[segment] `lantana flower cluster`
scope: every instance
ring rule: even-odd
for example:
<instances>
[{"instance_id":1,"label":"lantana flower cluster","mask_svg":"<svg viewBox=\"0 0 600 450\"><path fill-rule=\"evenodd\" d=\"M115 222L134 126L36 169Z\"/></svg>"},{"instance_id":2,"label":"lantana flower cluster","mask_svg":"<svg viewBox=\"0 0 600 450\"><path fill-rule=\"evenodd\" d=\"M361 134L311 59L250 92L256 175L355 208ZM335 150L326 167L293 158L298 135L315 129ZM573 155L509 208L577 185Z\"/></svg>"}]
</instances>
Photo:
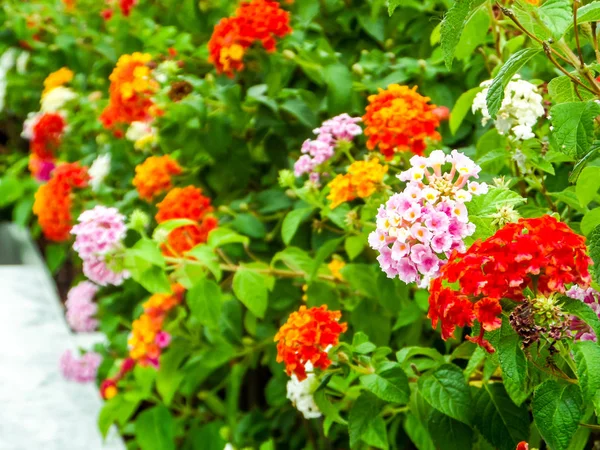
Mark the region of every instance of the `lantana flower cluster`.
<instances>
[{"instance_id":1,"label":"lantana flower cluster","mask_svg":"<svg viewBox=\"0 0 600 450\"><path fill-rule=\"evenodd\" d=\"M136 174L133 180L133 184L136 188L141 199L149 201L172 188L172 176L181 174L182 169L175 159L168 155L162 156L152 156L146 159L142 164L138 165L135 169Z\"/></svg>"},{"instance_id":2,"label":"lantana flower cluster","mask_svg":"<svg viewBox=\"0 0 600 450\"><path fill-rule=\"evenodd\" d=\"M539 118L545 114L542 95L540 95L536 86L529 82L521 79L517 74L507 85L504 92L504 99L494 121L495 127L500 135L509 134L518 140L524 140L536 137L532 130ZM482 111L482 125L486 125L492 119L487 108L486 99L492 80L486 80L479 85L484 89L475 96L472 107L473 112Z\"/></svg>"},{"instance_id":3,"label":"lantana flower cluster","mask_svg":"<svg viewBox=\"0 0 600 450\"><path fill-rule=\"evenodd\" d=\"M525 289L529 289L536 295L550 296L556 293L565 293L567 285L574 283L586 288L591 281L588 269L591 261L586 252L585 238L575 233L566 225L548 215L539 218L523 219L505 226L485 241L476 241L465 254L455 252L446 265L442 267L440 277L431 282L428 315L434 327L440 322L443 340L451 337L456 327L472 326L476 319L480 324L480 334L476 337L466 337L491 352L495 351L490 343L484 339L484 332L496 329L501 325L500 315L502 311L500 299L505 298L520 302L525 299ZM448 284L455 284L460 290L455 290Z\"/></svg>"},{"instance_id":4,"label":"lantana flower cluster","mask_svg":"<svg viewBox=\"0 0 600 450\"><path fill-rule=\"evenodd\" d=\"M120 266L119 254L123 247L122 242L126 234L125 217L115 208L110 208L100 205L82 213L78 219L79 223L74 226L70 233L76 236L73 247L83 261L83 272L91 280L101 286L112 285L120 285L130 274Z\"/></svg>"},{"instance_id":5,"label":"lantana flower cluster","mask_svg":"<svg viewBox=\"0 0 600 450\"><path fill-rule=\"evenodd\" d=\"M365 125L365 134L368 138L367 145L369 150L378 149L387 159L391 159L395 152L409 151L418 155L422 155L429 141L439 141L441 137L437 130L440 124L440 116L435 105L429 103L430 99L419 94L416 86L412 88L392 83L387 89L380 89L377 94L369 96L369 104L363 117L363 121Z\"/></svg>"},{"instance_id":6,"label":"lantana flower cluster","mask_svg":"<svg viewBox=\"0 0 600 450\"><path fill-rule=\"evenodd\" d=\"M470 158L455 150L449 155L440 150L435 150L429 157L413 156L410 161L413 167L397 176L403 181L407 182L406 188L400 193L393 195L386 203L380 207L377 216L377 228L369 236L368 240L371 247L379 252L378 261L383 271L391 278L398 276L405 283L417 282L422 287L427 286L430 280L438 276L440 268L455 249L460 252L465 250L464 239L474 233L475 227L470 221L465 203L471 200L472 196L487 193L488 185L469 180L477 177L481 169ZM443 169L447 163L452 165L448 171Z\"/></svg>"},{"instance_id":7,"label":"lantana flower cluster","mask_svg":"<svg viewBox=\"0 0 600 450\"><path fill-rule=\"evenodd\" d=\"M321 178L317 168L333 157L336 149L341 142L350 142L357 136L362 134L362 128L357 124L362 120L344 113L326 121L318 128L313 131L317 137L314 140L308 139L303 143L301 151L303 153L294 165L294 174L298 177L308 173L311 181L316 182Z\"/></svg>"},{"instance_id":8,"label":"lantana flower cluster","mask_svg":"<svg viewBox=\"0 0 600 450\"><path fill-rule=\"evenodd\" d=\"M600 319L600 292L591 287L585 288L575 285L565 293L568 297L579 300L589 306L596 314ZM571 330L576 340L589 341L597 342L597 337L594 331L582 320L576 317L571 317Z\"/></svg>"},{"instance_id":9,"label":"lantana flower cluster","mask_svg":"<svg viewBox=\"0 0 600 450\"><path fill-rule=\"evenodd\" d=\"M98 322L95 317L98 307L93 300L99 288L94 284L88 281L83 281L69 291L65 305L66 307L66 318L68 323L73 330L77 332L92 332L97 328Z\"/></svg>"},{"instance_id":10,"label":"lantana flower cluster","mask_svg":"<svg viewBox=\"0 0 600 450\"><path fill-rule=\"evenodd\" d=\"M207 48L210 54L209 59L215 66L218 73L223 73L229 77L233 77L234 72L244 70L244 57L248 49L256 42L260 42L267 52L274 52L276 48L276 38L282 38L291 32L289 13L280 7L279 2L270 0L252 0L243 3L238 7L233 16L222 19L215 27Z\"/></svg>"},{"instance_id":11,"label":"lantana flower cluster","mask_svg":"<svg viewBox=\"0 0 600 450\"><path fill-rule=\"evenodd\" d=\"M103 183L106 177L109 175L111 167L111 153L105 153L107 154L100 155L94 160L88 171L90 178L90 186L93 191L98 191Z\"/></svg>"},{"instance_id":12,"label":"lantana flower cluster","mask_svg":"<svg viewBox=\"0 0 600 450\"><path fill-rule=\"evenodd\" d=\"M286 385L287 397L294 405L299 412L301 412L305 419L312 419L321 417L322 414L315 401L313 393L318 386L318 380L313 372L313 368L311 363L307 362L305 366L307 377L303 381L299 381L298 377L295 374L291 374L290 379Z\"/></svg>"},{"instance_id":13,"label":"lantana flower cluster","mask_svg":"<svg viewBox=\"0 0 600 450\"><path fill-rule=\"evenodd\" d=\"M383 179L388 170L388 166L379 164L379 159L375 158L370 160L353 162L348 169L348 173L343 175L337 175L329 184L330 192L327 198L331 201L331 208L333 209L345 202L349 202L357 198L367 198L377 191L383 184Z\"/></svg>"},{"instance_id":14,"label":"lantana flower cluster","mask_svg":"<svg viewBox=\"0 0 600 450\"><path fill-rule=\"evenodd\" d=\"M171 340L170 334L163 330L164 321L169 312L175 307L181 303L184 294L184 290L179 284L172 286L172 293L166 294L154 294L143 305L144 311L140 317L132 323L132 331L128 340L128 344L130 351L130 357L143 366L153 366L158 368L161 351L168 346Z\"/></svg>"},{"instance_id":15,"label":"lantana flower cluster","mask_svg":"<svg viewBox=\"0 0 600 450\"><path fill-rule=\"evenodd\" d=\"M39 187L34 199L33 212L37 217L44 236L51 241L63 242L69 239L72 222L71 212L73 200L72 195L73 189L86 187L89 179L86 168L81 166L77 163L62 163L53 170L52 177L49 182Z\"/></svg>"},{"instance_id":16,"label":"lantana flower cluster","mask_svg":"<svg viewBox=\"0 0 600 450\"><path fill-rule=\"evenodd\" d=\"M149 63L153 60L151 55L137 52L130 55L122 55L119 59L115 68L109 78L111 82L109 89L109 104L101 114L100 119L105 128L111 129L120 124L131 124L136 121L143 122L150 122L158 112L152 97L158 89L158 83L152 78L152 70Z\"/></svg>"},{"instance_id":17,"label":"lantana flower cluster","mask_svg":"<svg viewBox=\"0 0 600 450\"><path fill-rule=\"evenodd\" d=\"M126 139L134 143L134 149L140 151L146 151L152 148L158 140L158 129L150 123L136 121L131 123L125 135Z\"/></svg>"},{"instance_id":18,"label":"lantana flower cluster","mask_svg":"<svg viewBox=\"0 0 600 450\"><path fill-rule=\"evenodd\" d=\"M122 361L118 373L114 376L110 378L103 380L100 386L100 394L104 400L109 400L115 397L118 393L118 388L117 384L122 379L130 372L134 369L136 365L136 361L131 358L127 358Z\"/></svg>"},{"instance_id":19,"label":"lantana flower cluster","mask_svg":"<svg viewBox=\"0 0 600 450\"><path fill-rule=\"evenodd\" d=\"M288 376L294 374L300 382L307 379L306 367L309 362L313 367L323 370L327 369L332 363L328 356L326 348L339 344L339 335L347 330L347 324L339 322L341 315L341 311L329 311L326 305L319 307L313 307L309 309L302 305L298 311L292 313L285 324L280 328L274 339L277 343L277 362L284 362Z\"/></svg>"},{"instance_id":20,"label":"lantana flower cluster","mask_svg":"<svg viewBox=\"0 0 600 450\"><path fill-rule=\"evenodd\" d=\"M192 186L188 186L184 188L173 188L158 205L158 211L155 217L159 224L174 219L189 219L196 223L179 227L170 232L166 241L160 246L166 256L180 257L197 245L207 241L209 232L217 227L217 219L211 214L213 210L210 199L202 194L202 189Z\"/></svg>"},{"instance_id":21,"label":"lantana flower cluster","mask_svg":"<svg viewBox=\"0 0 600 450\"><path fill-rule=\"evenodd\" d=\"M79 383L87 383L94 382L96 379L98 369L102 361L102 356L95 352L87 352L79 358L75 357L69 349L62 356L60 360L60 369L65 379Z\"/></svg>"}]
</instances>

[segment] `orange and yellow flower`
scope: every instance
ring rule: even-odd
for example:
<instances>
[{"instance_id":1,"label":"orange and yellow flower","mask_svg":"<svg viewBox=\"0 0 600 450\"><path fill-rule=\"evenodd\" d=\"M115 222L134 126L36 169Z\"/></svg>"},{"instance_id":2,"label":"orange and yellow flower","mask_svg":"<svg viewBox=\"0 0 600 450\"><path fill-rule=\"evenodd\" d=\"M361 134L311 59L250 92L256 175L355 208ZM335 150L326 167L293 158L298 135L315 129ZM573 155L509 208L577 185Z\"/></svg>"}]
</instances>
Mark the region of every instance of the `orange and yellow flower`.
<instances>
[{"instance_id":1,"label":"orange and yellow flower","mask_svg":"<svg viewBox=\"0 0 600 450\"><path fill-rule=\"evenodd\" d=\"M412 88L392 83L386 90L380 89L378 94L372 95L368 98L369 102L362 120L365 124L365 134L368 138L367 146L369 150L378 149L387 159L391 159L395 152L409 151L421 156L427 145L427 140L438 141L442 138L436 130L440 123L440 116L434 112L437 106L429 103L430 98L422 96L418 93L416 86Z\"/></svg>"},{"instance_id":2,"label":"orange and yellow flower","mask_svg":"<svg viewBox=\"0 0 600 450\"><path fill-rule=\"evenodd\" d=\"M331 208L333 209L345 202L351 201L357 198L366 198L372 195L382 185L383 179L388 170L388 166L380 165L378 158L367 161L357 161L351 164L348 169L348 173L344 175L339 175L329 183L330 192L327 197L331 202Z\"/></svg>"},{"instance_id":3,"label":"orange and yellow flower","mask_svg":"<svg viewBox=\"0 0 600 450\"><path fill-rule=\"evenodd\" d=\"M196 223L176 228L169 233L167 240L161 247L164 254L168 256L180 257L197 245L207 241L209 232L216 228L218 222L211 214L213 210L210 198L203 196L201 189L193 186L188 186L184 188L174 188L166 195L162 202L157 205L158 211L155 217L159 224L172 219L190 219Z\"/></svg>"},{"instance_id":4,"label":"orange and yellow flower","mask_svg":"<svg viewBox=\"0 0 600 450\"><path fill-rule=\"evenodd\" d=\"M73 80L74 74L70 69L64 67L48 75L44 82L44 90L41 96L45 96L49 92L55 88L66 84ZM64 2L68 5L70 3ZM71 4L74 5L74 3Z\"/></svg>"},{"instance_id":5,"label":"orange and yellow flower","mask_svg":"<svg viewBox=\"0 0 600 450\"><path fill-rule=\"evenodd\" d=\"M328 267L332 275L336 280L343 281L343 276L341 273L341 269L345 268L346 263L342 260L341 259L333 258L328 265Z\"/></svg>"},{"instance_id":6,"label":"orange and yellow flower","mask_svg":"<svg viewBox=\"0 0 600 450\"><path fill-rule=\"evenodd\" d=\"M341 311L328 311L327 306L315 307L308 309L303 305L300 309L289 316L288 320L279 330L274 339L277 343L277 362L284 362L288 375L295 374L300 382L307 378L305 365L309 362L315 367L323 370L328 368L331 363L326 350L330 346L338 345L340 334L347 330L347 324L338 322L341 318Z\"/></svg>"},{"instance_id":7,"label":"orange and yellow flower","mask_svg":"<svg viewBox=\"0 0 600 450\"><path fill-rule=\"evenodd\" d=\"M133 180L133 184L136 188L141 198L150 202L155 197L172 188L172 176L181 174L182 169L176 160L167 155L162 156L152 156L146 159L142 164L138 165L135 169L136 174Z\"/></svg>"},{"instance_id":8,"label":"orange and yellow flower","mask_svg":"<svg viewBox=\"0 0 600 450\"><path fill-rule=\"evenodd\" d=\"M137 52L130 55L122 55L119 59L115 68L109 78L111 82L109 90L110 100L109 104L101 114L100 119L106 129L110 129L119 123L130 124L137 121L142 122L151 120L156 113L156 108L152 98L158 88L158 84L152 77L152 70L149 65L152 59L151 55Z\"/></svg>"}]
</instances>

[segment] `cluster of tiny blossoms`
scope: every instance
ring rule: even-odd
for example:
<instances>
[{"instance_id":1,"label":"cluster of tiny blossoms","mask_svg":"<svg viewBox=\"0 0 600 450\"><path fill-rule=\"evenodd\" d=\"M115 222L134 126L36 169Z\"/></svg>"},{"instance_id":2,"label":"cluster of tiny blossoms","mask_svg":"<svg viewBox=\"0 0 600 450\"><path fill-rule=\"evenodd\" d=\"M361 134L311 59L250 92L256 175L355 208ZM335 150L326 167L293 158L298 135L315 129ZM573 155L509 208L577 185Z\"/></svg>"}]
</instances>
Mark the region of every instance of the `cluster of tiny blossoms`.
<instances>
[{"instance_id":1,"label":"cluster of tiny blossoms","mask_svg":"<svg viewBox=\"0 0 600 450\"><path fill-rule=\"evenodd\" d=\"M282 38L291 32L289 13L280 7L279 2L270 0L252 0L240 4L233 16L222 19L215 27L207 48L210 54L209 59L215 66L218 73L223 73L229 77L233 77L234 72L243 70L244 66L243 60L246 52L255 42L260 42L267 52L274 52L276 48L276 38Z\"/></svg>"},{"instance_id":2,"label":"cluster of tiny blossoms","mask_svg":"<svg viewBox=\"0 0 600 450\"><path fill-rule=\"evenodd\" d=\"M98 307L93 301L99 287L88 281L83 281L69 291L65 305L66 307L66 318L68 323L73 330L77 332L92 332L97 328L98 322L94 317L97 312Z\"/></svg>"},{"instance_id":3,"label":"cluster of tiny blossoms","mask_svg":"<svg viewBox=\"0 0 600 450\"><path fill-rule=\"evenodd\" d=\"M78 358L75 357L69 349L62 356L60 360L60 369L65 379L80 383L87 383L95 381L98 369L102 361L102 356L95 352L89 352Z\"/></svg>"},{"instance_id":4,"label":"cluster of tiny blossoms","mask_svg":"<svg viewBox=\"0 0 600 450\"><path fill-rule=\"evenodd\" d=\"M354 138L362 133L362 128L356 124L362 120L359 118L354 118L344 113L326 121L318 128L314 130L314 134L317 136L315 140L308 139L303 143L301 151L304 154L298 159L294 165L294 173L298 177L308 173L311 180L315 182L319 181L320 175L316 168L333 157L336 148L340 142L351 142Z\"/></svg>"},{"instance_id":5,"label":"cluster of tiny blossoms","mask_svg":"<svg viewBox=\"0 0 600 450\"><path fill-rule=\"evenodd\" d=\"M117 254L122 248L122 242L126 233L125 217L115 208L109 208L102 206L97 206L93 209L83 212L78 219L79 223L74 226L71 232L76 238L73 247L78 253L83 262L83 272L89 279L102 286L111 285L119 285L130 275L127 271L118 267Z\"/></svg>"},{"instance_id":6,"label":"cluster of tiny blossoms","mask_svg":"<svg viewBox=\"0 0 600 450\"><path fill-rule=\"evenodd\" d=\"M600 293L591 287L586 289L576 285L570 289L565 293L568 297L579 300L588 305L598 316L600 319ZM576 317L571 317L571 330L574 334L575 339L584 341L588 340L596 342L597 341L597 337L594 331L582 320Z\"/></svg>"},{"instance_id":7,"label":"cluster of tiny blossoms","mask_svg":"<svg viewBox=\"0 0 600 450\"><path fill-rule=\"evenodd\" d=\"M312 370L312 364L308 361L305 366L307 373L307 378L302 381L299 381L296 375L292 374L286 386L287 397L294 405L298 411L302 413L305 419L312 419L321 417L322 414L317 405L314 399L313 393L319 384L318 380Z\"/></svg>"},{"instance_id":8,"label":"cluster of tiny blossoms","mask_svg":"<svg viewBox=\"0 0 600 450\"><path fill-rule=\"evenodd\" d=\"M506 85L504 98L502 104L494 122L496 128L499 134L503 135L509 133L518 140L525 140L535 137L532 129L535 125L540 117L544 115L543 98L538 92L537 87L528 81L523 80L517 75ZM492 80L487 80L480 84L484 89L475 96L472 107L473 112L479 111L483 114L482 125L486 125L492 119L487 108L486 99Z\"/></svg>"},{"instance_id":9,"label":"cluster of tiny blossoms","mask_svg":"<svg viewBox=\"0 0 600 450\"><path fill-rule=\"evenodd\" d=\"M310 362L313 367L325 370L332 364L325 349L338 344L340 334L346 331L347 324L339 322L342 313L338 311L328 311L327 306L315 307L308 309L303 304L299 310L290 315L287 322L280 328L274 339L277 343L277 362L284 362L288 375L295 374L299 381L307 380L307 363Z\"/></svg>"},{"instance_id":10,"label":"cluster of tiny blossoms","mask_svg":"<svg viewBox=\"0 0 600 450\"><path fill-rule=\"evenodd\" d=\"M376 190L382 186L384 177L388 170L388 166L380 165L379 159L375 158L367 161L357 161L352 163L348 169L348 173L343 175L337 175L328 185L330 189L330 193L327 197L331 202L331 208L333 209L345 202L352 201L358 197L363 199L372 195Z\"/></svg>"},{"instance_id":11,"label":"cluster of tiny blossoms","mask_svg":"<svg viewBox=\"0 0 600 450\"><path fill-rule=\"evenodd\" d=\"M141 198L147 201L151 201L155 197L172 188L172 176L181 174L182 170L178 162L168 155L162 156L152 156L148 158L141 164L135 167L136 174L133 180L133 184L136 188Z\"/></svg>"},{"instance_id":12,"label":"cluster of tiny blossoms","mask_svg":"<svg viewBox=\"0 0 600 450\"><path fill-rule=\"evenodd\" d=\"M391 278L398 277L406 283L418 282L423 287L428 285L430 280L438 275L441 266L454 250L465 251L464 239L473 234L475 227L469 220L465 203L471 200L472 196L486 193L488 189L487 184L470 181L471 177L477 178L481 169L469 158L455 150L449 155L440 150L436 150L428 157L414 156L411 160L412 168L397 176L408 184L403 192L393 195L379 210L377 216L377 229L370 234L368 241L371 247L379 252L378 260L383 271ZM450 171L443 171L443 166L448 162L452 165Z\"/></svg>"},{"instance_id":13,"label":"cluster of tiny blossoms","mask_svg":"<svg viewBox=\"0 0 600 450\"><path fill-rule=\"evenodd\" d=\"M588 256L584 237L576 234L566 225L548 215L532 219L522 219L515 223L509 223L485 241L476 241L463 255L455 252L441 270L440 276L432 281L430 288L429 311L428 315L434 327L441 323L442 338L447 339L454 333L455 327L472 326L475 319L481 324L479 336L468 338L491 352L495 350L483 336L485 331L491 331L501 326L500 314L503 310L499 299L508 298L518 302L526 300L525 289L530 290L538 295L548 298L557 293L565 293L567 285L574 283L586 287L590 284L589 266L592 260ZM451 286L459 286L457 291Z\"/></svg>"}]
</instances>

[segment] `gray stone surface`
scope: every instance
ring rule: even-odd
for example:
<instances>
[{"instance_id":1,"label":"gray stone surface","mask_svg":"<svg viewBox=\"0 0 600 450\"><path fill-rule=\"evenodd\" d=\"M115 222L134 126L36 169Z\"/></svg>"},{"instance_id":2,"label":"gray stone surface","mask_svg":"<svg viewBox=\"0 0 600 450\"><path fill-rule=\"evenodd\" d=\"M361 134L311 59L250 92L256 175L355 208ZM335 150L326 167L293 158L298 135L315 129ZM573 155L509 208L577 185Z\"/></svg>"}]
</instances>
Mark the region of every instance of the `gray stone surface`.
<instances>
[{"instance_id":1,"label":"gray stone surface","mask_svg":"<svg viewBox=\"0 0 600 450\"><path fill-rule=\"evenodd\" d=\"M69 331L52 282L45 269L40 263L30 243L21 240L17 251L25 253L15 258L5 254L0 256L3 261L17 260L26 263L19 265L0 264L0 340L2 347L0 369L0 450L123 450L125 446L114 430L104 443L97 428L97 419L102 401L94 384L81 385L64 380L59 369L59 358L66 349L76 349L78 345L74 335ZM23 239L22 232L0 227L0 240L6 240L7 235ZM5 245L3 249L16 248Z\"/></svg>"}]
</instances>

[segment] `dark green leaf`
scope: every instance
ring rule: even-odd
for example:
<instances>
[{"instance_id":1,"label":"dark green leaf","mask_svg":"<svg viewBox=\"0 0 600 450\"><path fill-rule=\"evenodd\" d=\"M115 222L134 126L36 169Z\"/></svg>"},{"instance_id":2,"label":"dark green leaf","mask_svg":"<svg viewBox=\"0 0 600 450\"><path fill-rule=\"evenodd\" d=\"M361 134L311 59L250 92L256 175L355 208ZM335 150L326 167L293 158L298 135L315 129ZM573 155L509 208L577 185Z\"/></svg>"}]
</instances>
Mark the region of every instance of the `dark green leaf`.
<instances>
[{"instance_id":1,"label":"dark green leaf","mask_svg":"<svg viewBox=\"0 0 600 450\"><path fill-rule=\"evenodd\" d=\"M401 366L396 363L389 362L383 364L377 371L377 373L360 376L360 383L371 392L381 399L388 402L406 404L409 398L410 390L408 383L408 379Z\"/></svg>"},{"instance_id":2,"label":"dark green leaf","mask_svg":"<svg viewBox=\"0 0 600 450\"><path fill-rule=\"evenodd\" d=\"M467 424L471 424L472 409L470 391L463 374L460 368L452 364L444 364L438 368L421 376L418 382L419 390L427 402L433 407L443 413L455 419Z\"/></svg>"},{"instance_id":3,"label":"dark green leaf","mask_svg":"<svg viewBox=\"0 0 600 450\"><path fill-rule=\"evenodd\" d=\"M473 0L455 0L454 4L450 7L442 22L441 29L441 47L447 69L451 69L455 51L460 39L465 23L466 18L470 11Z\"/></svg>"},{"instance_id":4,"label":"dark green leaf","mask_svg":"<svg viewBox=\"0 0 600 450\"><path fill-rule=\"evenodd\" d=\"M198 281L188 292L186 298L191 312L193 316L198 322L211 328L217 328L219 323L222 301L222 295L220 287L214 281L204 278Z\"/></svg>"},{"instance_id":5,"label":"dark green leaf","mask_svg":"<svg viewBox=\"0 0 600 450\"><path fill-rule=\"evenodd\" d=\"M372 446L383 449L387 448L387 434L384 420L380 415L384 402L370 392L364 391L358 398L352 407L349 414L349 425L350 447L355 448L361 440Z\"/></svg>"},{"instance_id":6,"label":"dark green leaf","mask_svg":"<svg viewBox=\"0 0 600 450\"><path fill-rule=\"evenodd\" d=\"M233 279L233 289L236 296L256 317L263 318L267 308L268 300L267 281L263 275L248 269L241 269L236 272Z\"/></svg>"},{"instance_id":7,"label":"dark green leaf","mask_svg":"<svg viewBox=\"0 0 600 450\"><path fill-rule=\"evenodd\" d=\"M473 432L471 427L444 414L435 409L432 409L428 419L428 426L431 436L436 448L440 450L462 450L472 448Z\"/></svg>"}]
</instances>

